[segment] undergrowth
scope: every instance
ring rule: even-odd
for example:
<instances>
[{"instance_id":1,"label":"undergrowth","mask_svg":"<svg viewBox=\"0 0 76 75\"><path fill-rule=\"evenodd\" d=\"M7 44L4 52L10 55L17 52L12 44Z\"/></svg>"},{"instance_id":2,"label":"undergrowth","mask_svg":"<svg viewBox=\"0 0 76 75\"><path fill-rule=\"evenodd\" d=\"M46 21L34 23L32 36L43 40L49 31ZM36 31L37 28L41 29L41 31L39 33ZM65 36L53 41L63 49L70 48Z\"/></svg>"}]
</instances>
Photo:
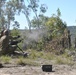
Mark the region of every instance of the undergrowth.
<instances>
[{"instance_id":1,"label":"undergrowth","mask_svg":"<svg viewBox=\"0 0 76 75\"><path fill-rule=\"evenodd\" d=\"M65 52L64 54L58 55L53 54L53 53L41 51L31 50L32 49L28 50L29 55L27 56L29 57L24 58L26 57L20 56L17 58L13 58L9 56L0 56L0 62L7 64L12 63L14 62L11 61L15 60L14 64L15 62L15 64L20 65L31 65L35 66L40 65L39 60L40 62L43 61L44 59L46 59L44 60L48 62L49 59L49 61L53 61L54 59L54 63L57 64L65 64L69 65L73 64L74 61L72 61L72 57L68 56L68 53ZM43 62L43 63L44 63L45 62ZM49 62L49 63L50 63L51 62Z\"/></svg>"},{"instance_id":2,"label":"undergrowth","mask_svg":"<svg viewBox=\"0 0 76 75\"><path fill-rule=\"evenodd\" d=\"M1 56L0 59L1 62L5 64L9 64L12 59L10 56Z\"/></svg>"}]
</instances>

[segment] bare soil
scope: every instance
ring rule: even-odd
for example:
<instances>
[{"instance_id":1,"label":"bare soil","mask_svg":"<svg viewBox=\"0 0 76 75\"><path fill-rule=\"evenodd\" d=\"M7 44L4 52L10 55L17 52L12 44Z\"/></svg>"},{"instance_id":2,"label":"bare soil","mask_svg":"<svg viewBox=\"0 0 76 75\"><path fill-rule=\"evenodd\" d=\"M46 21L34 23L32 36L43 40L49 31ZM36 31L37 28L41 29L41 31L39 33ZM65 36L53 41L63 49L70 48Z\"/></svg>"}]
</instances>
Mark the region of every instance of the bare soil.
<instances>
[{"instance_id":1,"label":"bare soil","mask_svg":"<svg viewBox=\"0 0 76 75\"><path fill-rule=\"evenodd\" d=\"M52 68L52 72L46 72L42 71L42 66L35 66L23 65L25 66L11 64L3 64L3 68L0 68L0 75L76 75L76 65L59 65L55 64L55 66L53 63ZM48 62L49 62L49 61L48 60Z\"/></svg>"}]
</instances>

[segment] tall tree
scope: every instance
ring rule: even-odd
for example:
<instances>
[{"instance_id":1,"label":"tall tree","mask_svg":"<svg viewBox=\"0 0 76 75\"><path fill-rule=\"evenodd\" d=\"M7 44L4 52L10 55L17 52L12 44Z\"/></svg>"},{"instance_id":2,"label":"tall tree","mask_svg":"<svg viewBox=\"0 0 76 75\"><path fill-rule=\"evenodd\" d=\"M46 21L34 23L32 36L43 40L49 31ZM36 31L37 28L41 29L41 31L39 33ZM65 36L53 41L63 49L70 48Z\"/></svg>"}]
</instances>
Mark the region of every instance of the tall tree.
<instances>
[{"instance_id":1,"label":"tall tree","mask_svg":"<svg viewBox=\"0 0 76 75\"><path fill-rule=\"evenodd\" d=\"M52 17L50 17L48 21L46 23L46 27L47 27L50 32L51 30L51 33L53 37L58 36L62 34L63 34L64 31L66 27L66 22L63 22L63 21L60 17L61 14L59 9L58 8L57 15L52 15Z\"/></svg>"},{"instance_id":2,"label":"tall tree","mask_svg":"<svg viewBox=\"0 0 76 75\"><path fill-rule=\"evenodd\" d=\"M61 15L60 9L58 7L57 12L57 16L60 17Z\"/></svg>"},{"instance_id":3,"label":"tall tree","mask_svg":"<svg viewBox=\"0 0 76 75\"><path fill-rule=\"evenodd\" d=\"M6 6L6 10L5 14L7 18L7 28L10 29L11 20L12 21L16 20L15 19L14 17L15 15L15 10L14 10L12 1L8 1L10 2L7 2Z\"/></svg>"},{"instance_id":4,"label":"tall tree","mask_svg":"<svg viewBox=\"0 0 76 75\"><path fill-rule=\"evenodd\" d=\"M39 28L37 27L42 28L44 28L46 23L47 22L49 18L45 16L42 14L38 16L38 21L36 17L34 17L31 21L32 27L35 28ZM38 27L38 25L39 25L39 26Z\"/></svg>"},{"instance_id":5,"label":"tall tree","mask_svg":"<svg viewBox=\"0 0 76 75\"><path fill-rule=\"evenodd\" d=\"M32 14L28 12L30 12L31 9L35 14L37 21L38 19L38 15L40 15L36 12L38 12L39 5L38 4L39 0L0 0L0 23L2 26L6 24L7 24L7 28L10 29L11 22L14 22L15 20L15 15L20 15L20 13L23 13L24 14L26 18L28 23L29 29L31 29L31 24L29 14ZM46 7L43 3L40 8L40 11L44 13L45 11L46 13ZM28 3L27 5L25 1L29 2ZM1 22L2 22L2 23L1 24ZM39 25L38 24L38 26L39 26Z\"/></svg>"},{"instance_id":6,"label":"tall tree","mask_svg":"<svg viewBox=\"0 0 76 75\"><path fill-rule=\"evenodd\" d=\"M7 3L7 10L8 8L7 15L9 16L7 16L9 27L10 25L11 20L12 21L15 22L15 15L20 15L20 12L21 14L23 9L24 11L25 5L24 0L9 0ZM26 10L27 10L27 9L26 8ZM8 13L8 11L9 11L9 12Z\"/></svg>"},{"instance_id":7,"label":"tall tree","mask_svg":"<svg viewBox=\"0 0 76 75\"><path fill-rule=\"evenodd\" d=\"M38 28L40 28L39 25L40 27L39 23L40 25L39 21L40 23L39 18L40 13L39 15L37 11L38 11L39 3L38 5L39 0L29 0L29 5L27 6L31 9L33 9L31 10L35 13L35 17L37 24ZM44 13L46 12L47 6L45 4L41 4L40 9L41 12Z\"/></svg>"},{"instance_id":8,"label":"tall tree","mask_svg":"<svg viewBox=\"0 0 76 75\"><path fill-rule=\"evenodd\" d=\"M23 0L18 0L21 1L21 7L17 8L20 9L21 9L22 12L26 17L28 24L30 30L31 28L31 24L29 16L29 14L32 14L28 12L31 12L31 10L34 12L36 17L35 17L37 20L39 22L38 16L39 14L38 13L39 3L38 5L39 0L27 0L28 4L26 6L26 2ZM42 4L40 8L40 11L44 13L46 12L47 6L44 4ZM39 24L38 22L37 24L38 24L37 26L39 27Z\"/></svg>"},{"instance_id":9,"label":"tall tree","mask_svg":"<svg viewBox=\"0 0 76 75\"><path fill-rule=\"evenodd\" d=\"M3 28L5 23L5 19L4 14L5 6L6 0L0 0L0 28Z\"/></svg>"}]
</instances>

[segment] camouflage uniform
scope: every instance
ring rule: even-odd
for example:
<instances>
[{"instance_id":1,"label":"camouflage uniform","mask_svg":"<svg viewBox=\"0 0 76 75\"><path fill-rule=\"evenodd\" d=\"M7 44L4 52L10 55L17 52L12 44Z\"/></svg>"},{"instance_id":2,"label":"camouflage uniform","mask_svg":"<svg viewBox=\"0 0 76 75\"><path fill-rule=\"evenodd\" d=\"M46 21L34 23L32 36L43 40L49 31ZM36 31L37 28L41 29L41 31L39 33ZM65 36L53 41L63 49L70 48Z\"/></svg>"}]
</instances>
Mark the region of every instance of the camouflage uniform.
<instances>
[{"instance_id":1,"label":"camouflage uniform","mask_svg":"<svg viewBox=\"0 0 76 75\"><path fill-rule=\"evenodd\" d=\"M10 39L9 35L9 31L8 30L4 30L3 35L0 39L0 54L6 54L13 53L15 51L16 47L17 46L10 46L9 43L9 39Z\"/></svg>"},{"instance_id":2,"label":"camouflage uniform","mask_svg":"<svg viewBox=\"0 0 76 75\"><path fill-rule=\"evenodd\" d=\"M1 36L0 41L0 53L5 54L8 49L9 41L9 39L7 35L6 36L4 31L2 38Z\"/></svg>"}]
</instances>

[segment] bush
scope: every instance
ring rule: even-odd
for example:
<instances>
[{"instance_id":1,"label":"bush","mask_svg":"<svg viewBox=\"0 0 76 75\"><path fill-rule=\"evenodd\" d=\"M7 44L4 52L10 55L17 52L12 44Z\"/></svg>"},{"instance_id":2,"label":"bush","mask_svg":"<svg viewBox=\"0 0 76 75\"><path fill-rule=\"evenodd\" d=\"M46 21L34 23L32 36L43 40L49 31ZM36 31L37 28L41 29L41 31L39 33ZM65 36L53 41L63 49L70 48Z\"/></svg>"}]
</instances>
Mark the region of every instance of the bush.
<instances>
[{"instance_id":1,"label":"bush","mask_svg":"<svg viewBox=\"0 0 76 75\"><path fill-rule=\"evenodd\" d=\"M17 65L25 65L26 64L23 57L19 57L17 61L16 60Z\"/></svg>"},{"instance_id":2,"label":"bush","mask_svg":"<svg viewBox=\"0 0 76 75\"><path fill-rule=\"evenodd\" d=\"M56 64L65 64L69 65L73 64L71 57L67 57L62 55L63 56L56 57L55 61L56 59Z\"/></svg>"},{"instance_id":3,"label":"bush","mask_svg":"<svg viewBox=\"0 0 76 75\"><path fill-rule=\"evenodd\" d=\"M11 59L11 57L7 56L1 56L0 59L3 63L7 64L10 63Z\"/></svg>"}]
</instances>

